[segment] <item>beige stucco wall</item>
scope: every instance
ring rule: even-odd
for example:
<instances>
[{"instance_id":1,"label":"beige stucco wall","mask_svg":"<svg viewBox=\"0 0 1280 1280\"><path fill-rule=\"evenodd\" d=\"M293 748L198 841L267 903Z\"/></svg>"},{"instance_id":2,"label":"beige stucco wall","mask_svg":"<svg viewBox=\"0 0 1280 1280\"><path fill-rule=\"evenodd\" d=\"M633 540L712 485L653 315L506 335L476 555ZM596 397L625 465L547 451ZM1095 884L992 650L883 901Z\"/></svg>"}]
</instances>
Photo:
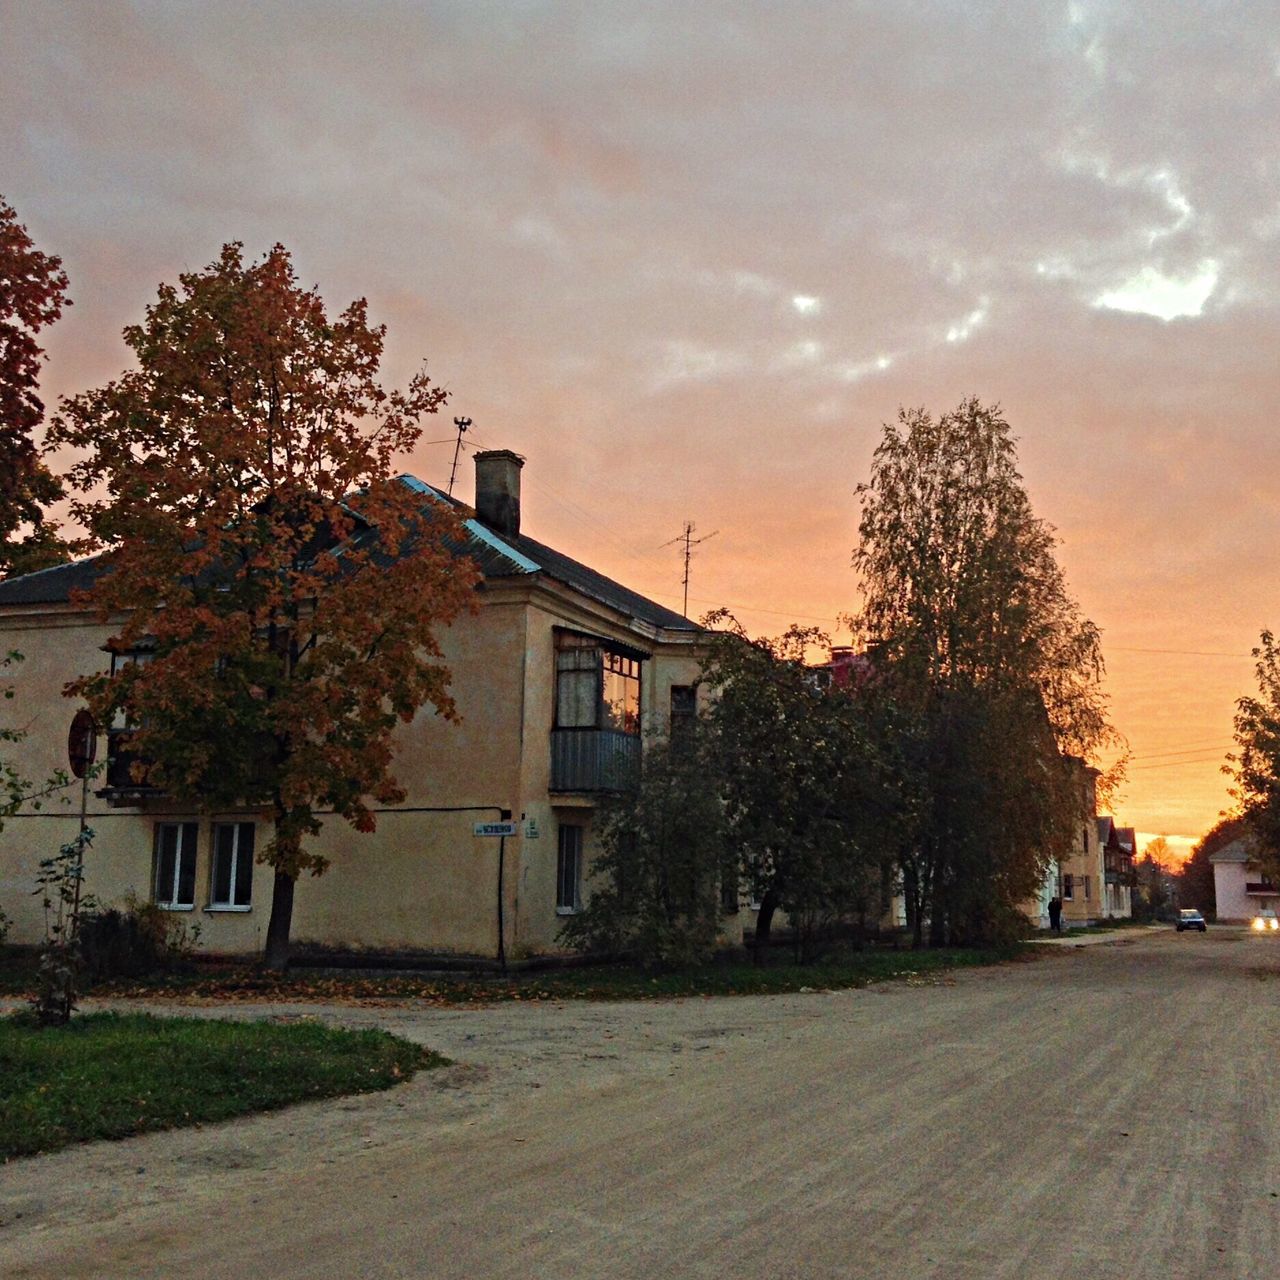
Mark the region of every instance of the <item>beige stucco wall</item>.
<instances>
[{"instance_id":1,"label":"beige stucco wall","mask_svg":"<svg viewBox=\"0 0 1280 1280\"><path fill-rule=\"evenodd\" d=\"M1072 875L1074 884L1073 897L1069 899L1063 896L1063 925L1083 925L1105 917L1105 880L1102 849L1098 838L1096 816L1082 820L1075 851L1060 863L1060 876Z\"/></svg>"},{"instance_id":2,"label":"beige stucco wall","mask_svg":"<svg viewBox=\"0 0 1280 1280\"><path fill-rule=\"evenodd\" d=\"M331 863L324 876L302 878L296 890L293 939L335 947L412 950L491 956L497 951L497 886L499 853L505 854L504 897L507 952L513 956L556 950L561 919L555 911L558 822L584 825L584 884L596 850L591 799L549 794L550 739L554 710L554 627L569 626L651 652L642 669L642 716L646 730L664 728L672 683L693 683L698 667L687 642L673 643L565 590L499 584L480 593L478 613L459 620L442 639L461 723L448 723L428 709L397 731L394 771L407 796L396 812L379 812L375 834L358 834L337 817L329 817L315 846ZM201 925L201 948L218 952L255 952L262 947L270 905L271 871L256 866L250 911L209 911L212 820L253 815L200 815L162 800L141 808L113 808L91 793L88 819L97 834L86 865L86 887L107 905L150 895L154 822L200 820L195 910L181 913L185 923ZM5 723L28 729L18 760L25 775L39 778L65 764L66 732L75 704L60 695L67 678L106 666L103 645L111 631L65 609L0 617L0 644L28 655L13 681L16 697L4 706ZM35 942L43 926L31 890L39 861L78 829L77 808L57 817L16 817L0 835L0 906L13 920L12 941ZM508 808L522 833L504 842L473 835L474 822L494 820ZM256 837L260 850L269 838L269 828L260 822Z\"/></svg>"}]
</instances>

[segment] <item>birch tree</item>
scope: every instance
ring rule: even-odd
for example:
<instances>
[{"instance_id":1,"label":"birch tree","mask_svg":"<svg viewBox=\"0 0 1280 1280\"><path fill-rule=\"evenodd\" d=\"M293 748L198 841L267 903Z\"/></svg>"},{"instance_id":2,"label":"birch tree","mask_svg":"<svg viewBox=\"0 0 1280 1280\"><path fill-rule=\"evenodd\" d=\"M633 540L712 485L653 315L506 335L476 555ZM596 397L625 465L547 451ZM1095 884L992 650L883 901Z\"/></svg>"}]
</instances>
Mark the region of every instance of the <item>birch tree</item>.
<instances>
[{"instance_id":1,"label":"birch tree","mask_svg":"<svg viewBox=\"0 0 1280 1280\"><path fill-rule=\"evenodd\" d=\"M991 937L1013 920L1018 904L1033 895L1054 858L1065 853L1079 823L1081 763L1114 741L1101 684L1103 669L1099 632L1073 601L1055 556L1055 531L1034 514L1017 465L1015 439L999 408L970 399L936 419L924 409L904 410L884 430L867 482L858 487L861 516L853 563L860 576L864 605L850 623L874 664L879 699L893 715L900 757L910 762L892 821L918 941L927 916L934 943Z\"/></svg>"}]
</instances>

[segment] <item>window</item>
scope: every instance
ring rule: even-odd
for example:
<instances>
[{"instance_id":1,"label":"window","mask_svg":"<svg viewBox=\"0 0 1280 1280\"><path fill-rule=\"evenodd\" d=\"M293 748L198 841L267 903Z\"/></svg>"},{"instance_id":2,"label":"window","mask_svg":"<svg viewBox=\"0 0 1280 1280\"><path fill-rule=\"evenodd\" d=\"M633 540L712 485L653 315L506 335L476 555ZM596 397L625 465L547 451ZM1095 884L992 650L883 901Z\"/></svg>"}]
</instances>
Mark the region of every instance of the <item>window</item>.
<instances>
[{"instance_id":1,"label":"window","mask_svg":"<svg viewBox=\"0 0 1280 1280\"><path fill-rule=\"evenodd\" d=\"M194 908L196 868L197 823L164 823L156 825L154 837L154 872L153 895L156 904L167 909L188 910Z\"/></svg>"},{"instance_id":2,"label":"window","mask_svg":"<svg viewBox=\"0 0 1280 1280\"><path fill-rule=\"evenodd\" d=\"M1086 824L1082 829L1082 850L1087 854L1089 850L1089 830Z\"/></svg>"},{"instance_id":3,"label":"window","mask_svg":"<svg viewBox=\"0 0 1280 1280\"><path fill-rule=\"evenodd\" d=\"M556 909L558 914L574 914L580 909L580 892L583 828L578 826L560 825L558 839Z\"/></svg>"},{"instance_id":4,"label":"window","mask_svg":"<svg viewBox=\"0 0 1280 1280\"><path fill-rule=\"evenodd\" d=\"M1062 896L1063 900L1073 900L1074 892L1074 878L1072 874L1064 874Z\"/></svg>"},{"instance_id":5,"label":"window","mask_svg":"<svg viewBox=\"0 0 1280 1280\"><path fill-rule=\"evenodd\" d=\"M238 823L214 823L213 828L213 848L210 908L223 910L248 909L251 904L255 828L252 822Z\"/></svg>"},{"instance_id":6,"label":"window","mask_svg":"<svg viewBox=\"0 0 1280 1280\"><path fill-rule=\"evenodd\" d=\"M670 738L673 744L688 743L696 721L696 687L688 685L673 685L670 690Z\"/></svg>"},{"instance_id":7,"label":"window","mask_svg":"<svg viewBox=\"0 0 1280 1280\"><path fill-rule=\"evenodd\" d=\"M131 730L138 727L137 722L131 721L123 710L117 710L108 729L106 782L109 789L129 791L147 787L145 763L131 747ZM154 652L148 649L114 652L110 653L111 675L114 680L129 668L146 666L154 659Z\"/></svg>"},{"instance_id":8,"label":"window","mask_svg":"<svg viewBox=\"0 0 1280 1280\"><path fill-rule=\"evenodd\" d=\"M640 734L640 664L638 660L608 651L603 651L603 727L630 734Z\"/></svg>"},{"instance_id":9,"label":"window","mask_svg":"<svg viewBox=\"0 0 1280 1280\"><path fill-rule=\"evenodd\" d=\"M557 635L556 727L608 729L632 735L640 733L640 662L638 658L613 650L602 641L589 636L563 632Z\"/></svg>"},{"instance_id":10,"label":"window","mask_svg":"<svg viewBox=\"0 0 1280 1280\"><path fill-rule=\"evenodd\" d=\"M1084 897L1086 900L1090 898L1091 894L1091 887L1090 876L1086 875L1084 878Z\"/></svg>"}]
</instances>

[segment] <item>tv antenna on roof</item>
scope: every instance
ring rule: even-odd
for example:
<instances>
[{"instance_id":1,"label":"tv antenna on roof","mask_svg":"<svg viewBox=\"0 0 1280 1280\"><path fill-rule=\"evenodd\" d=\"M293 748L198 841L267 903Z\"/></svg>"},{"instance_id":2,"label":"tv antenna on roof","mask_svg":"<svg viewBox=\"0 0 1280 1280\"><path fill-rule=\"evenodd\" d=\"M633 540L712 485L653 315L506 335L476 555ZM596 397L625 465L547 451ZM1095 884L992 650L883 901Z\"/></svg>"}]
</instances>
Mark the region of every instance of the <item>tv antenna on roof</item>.
<instances>
[{"instance_id":1,"label":"tv antenna on roof","mask_svg":"<svg viewBox=\"0 0 1280 1280\"><path fill-rule=\"evenodd\" d=\"M683 616L688 617L688 591L692 548L716 536L718 530L696 539L692 538L696 525L686 520L682 534L664 543L662 547L683 543L684 574L683 579Z\"/></svg>"},{"instance_id":2,"label":"tv antenna on roof","mask_svg":"<svg viewBox=\"0 0 1280 1280\"><path fill-rule=\"evenodd\" d=\"M462 436L472 424L472 420L468 417L455 417L453 421L458 430L457 440L455 446L455 452L447 492L451 496L454 483L460 450L462 446Z\"/></svg>"}]
</instances>

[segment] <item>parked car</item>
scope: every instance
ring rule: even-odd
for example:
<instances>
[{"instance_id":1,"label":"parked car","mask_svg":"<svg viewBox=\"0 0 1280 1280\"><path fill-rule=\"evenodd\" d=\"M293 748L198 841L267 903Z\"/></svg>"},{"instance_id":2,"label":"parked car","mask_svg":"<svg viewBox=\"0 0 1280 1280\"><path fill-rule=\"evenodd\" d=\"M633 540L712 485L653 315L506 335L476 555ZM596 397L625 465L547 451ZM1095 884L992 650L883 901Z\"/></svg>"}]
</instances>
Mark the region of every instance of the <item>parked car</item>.
<instances>
[{"instance_id":1,"label":"parked car","mask_svg":"<svg viewBox=\"0 0 1280 1280\"><path fill-rule=\"evenodd\" d=\"M1197 908L1181 909L1175 922L1177 931L1181 932L1187 929L1196 929L1204 933L1207 927L1204 918Z\"/></svg>"},{"instance_id":2,"label":"parked car","mask_svg":"<svg viewBox=\"0 0 1280 1280\"><path fill-rule=\"evenodd\" d=\"M1253 918L1251 926L1254 931L1265 932L1280 930L1280 922L1275 911L1271 909L1264 909Z\"/></svg>"}]
</instances>

